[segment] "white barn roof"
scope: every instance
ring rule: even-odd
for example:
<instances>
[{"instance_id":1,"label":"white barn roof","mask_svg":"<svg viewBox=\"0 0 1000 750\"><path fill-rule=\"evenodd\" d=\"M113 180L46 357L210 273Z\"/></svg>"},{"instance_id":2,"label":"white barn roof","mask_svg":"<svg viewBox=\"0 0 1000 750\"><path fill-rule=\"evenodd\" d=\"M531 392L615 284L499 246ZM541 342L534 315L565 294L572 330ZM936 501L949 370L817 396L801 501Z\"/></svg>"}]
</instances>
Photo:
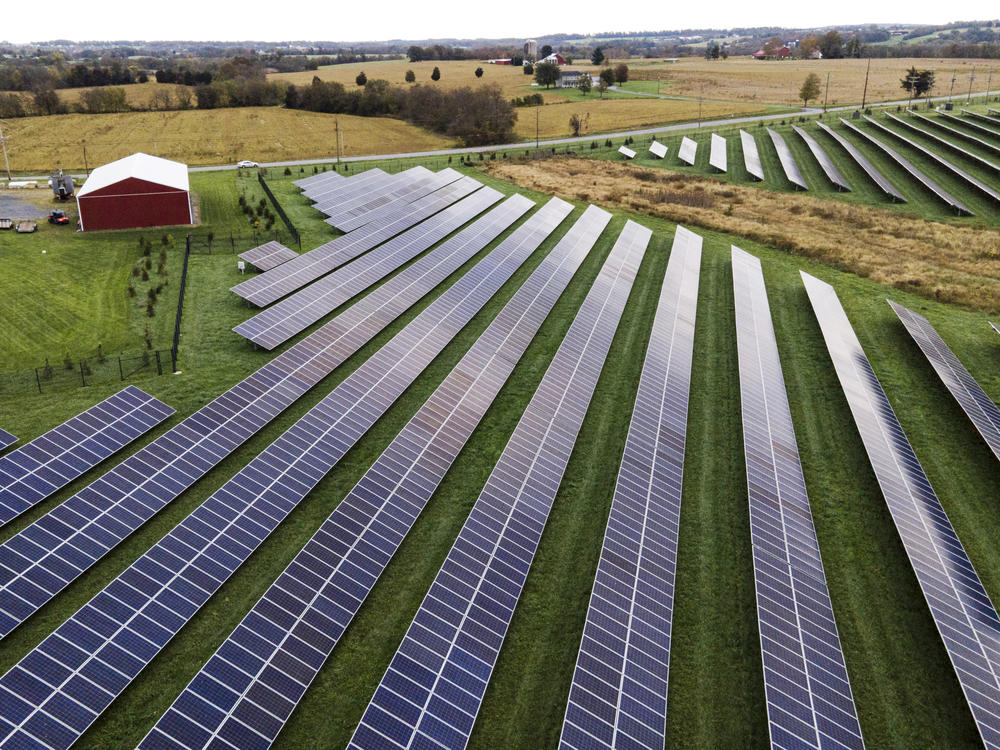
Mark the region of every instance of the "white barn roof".
<instances>
[{"instance_id":1,"label":"white barn roof","mask_svg":"<svg viewBox=\"0 0 1000 750\"><path fill-rule=\"evenodd\" d=\"M139 179L185 191L189 191L188 167L184 164L139 152L96 168L90 175L77 193L78 198L129 178Z\"/></svg>"}]
</instances>

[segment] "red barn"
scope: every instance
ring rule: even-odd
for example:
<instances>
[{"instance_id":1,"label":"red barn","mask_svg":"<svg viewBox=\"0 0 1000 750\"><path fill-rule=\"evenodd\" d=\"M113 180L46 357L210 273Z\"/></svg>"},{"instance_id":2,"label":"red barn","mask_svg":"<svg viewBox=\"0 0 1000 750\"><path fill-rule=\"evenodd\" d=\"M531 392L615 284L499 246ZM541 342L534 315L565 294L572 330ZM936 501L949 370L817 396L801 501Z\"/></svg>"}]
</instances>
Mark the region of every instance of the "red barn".
<instances>
[{"instance_id":1,"label":"red barn","mask_svg":"<svg viewBox=\"0 0 1000 750\"><path fill-rule=\"evenodd\" d=\"M83 231L191 224L194 222L189 190L187 165L142 153L137 153L94 169L77 194L77 198L81 227Z\"/></svg>"}]
</instances>

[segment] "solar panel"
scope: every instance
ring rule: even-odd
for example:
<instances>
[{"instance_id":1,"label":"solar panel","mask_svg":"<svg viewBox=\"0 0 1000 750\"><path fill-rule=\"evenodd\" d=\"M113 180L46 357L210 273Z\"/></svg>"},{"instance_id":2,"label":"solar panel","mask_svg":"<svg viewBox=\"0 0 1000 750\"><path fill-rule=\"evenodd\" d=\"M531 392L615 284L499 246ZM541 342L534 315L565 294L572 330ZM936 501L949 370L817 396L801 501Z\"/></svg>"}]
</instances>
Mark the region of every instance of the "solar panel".
<instances>
[{"instance_id":1,"label":"solar panel","mask_svg":"<svg viewBox=\"0 0 1000 750\"><path fill-rule=\"evenodd\" d=\"M665 145L655 140L653 140L649 148L650 153L659 158L662 159L666 157L668 149Z\"/></svg>"},{"instance_id":2,"label":"solar panel","mask_svg":"<svg viewBox=\"0 0 1000 750\"><path fill-rule=\"evenodd\" d=\"M972 118L980 123L985 123L989 126L984 129L995 137L1000 137L1000 123L997 122L992 118L977 112L962 108L961 111L962 114Z\"/></svg>"},{"instance_id":3,"label":"solar panel","mask_svg":"<svg viewBox=\"0 0 1000 750\"><path fill-rule=\"evenodd\" d=\"M649 238L649 231L628 221L561 344L414 619L351 740L351 748L385 748L391 741L401 745L429 746L433 742L446 747L460 748L465 746L548 515Z\"/></svg>"},{"instance_id":4,"label":"solar panel","mask_svg":"<svg viewBox=\"0 0 1000 750\"><path fill-rule=\"evenodd\" d=\"M259 307L270 304L407 229L481 187L481 183L470 177L465 177L431 194L403 207L393 217L386 217L382 224L370 224L318 247L270 271L247 280L231 288L233 292Z\"/></svg>"},{"instance_id":5,"label":"solar panel","mask_svg":"<svg viewBox=\"0 0 1000 750\"><path fill-rule=\"evenodd\" d=\"M925 123L933 126L953 136L974 144L979 148L1000 154L1000 147L988 142L983 139L942 122L940 117L929 117L914 111L910 111L911 116Z\"/></svg>"},{"instance_id":6,"label":"solar panel","mask_svg":"<svg viewBox=\"0 0 1000 750\"><path fill-rule=\"evenodd\" d=\"M398 189L387 195L373 199L368 206L351 217L343 220L335 226L341 231L348 232L370 223L382 221L382 217L391 216L400 208L420 198L462 178L462 174L450 168L448 168L437 173L432 173ZM330 223L331 219L325 220Z\"/></svg>"},{"instance_id":7,"label":"solar panel","mask_svg":"<svg viewBox=\"0 0 1000 750\"><path fill-rule=\"evenodd\" d=\"M5 524L68 484L173 414L173 409L133 386L129 386L14 451L0 458L0 525Z\"/></svg>"},{"instance_id":8,"label":"solar panel","mask_svg":"<svg viewBox=\"0 0 1000 750\"><path fill-rule=\"evenodd\" d=\"M760 260L733 245L732 260L743 430L758 618L770 738L772 748L865 748L836 624L799 457Z\"/></svg>"},{"instance_id":9,"label":"solar panel","mask_svg":"<svg viewBox=\"0 0 1000 750\"><path fill-rule=\"evenodd\" d=\"M652 328L591 596L561 732L560 749L629 747L662 750L665 741L668 675L687 414L702 238L678 225Z\"/></svg>"},{"instance_id":10,"label":"solar panel","mask_svg":"<svg viewBox=\"0 0 1000 750\"><path fill-rule=\"evenodd\" d=\"M391 176L377 167L355 175L340 182L329 183L320 187L306 189L302 193L315 203L347 198L365 190L370 186L376 186L382 183Z\"/></svg>"},{"instance_id":11,"label":"solar panel","mask_svg":"<svg viewBox=\"0 0 1000 750\"><path fill-rule=\"evenodd\" d=\"M784 138L774 130L767 128L768 133L776 150L780 162L787 180L797 187L808 191L808 186Z\"/></svg>"},{"instance_id":12,"label":"solar panel","mask_svg":"<svg viewBox=\"0 0 1000 750\"><path fill-rule=\"evenodd\" d=\"M386 200L400 191L412 186L417 181L435 174L421 165L390 176L383 182L374 187L370 187L344 200L313 205L312 207L328 215L327 223L337 227L337 222L351 218L355 212L362 211L374 201L379 200Z\"/></svg>"},{"instance_id":13,"label":"solar panel","mask_svg":"<svg viewBox=\"0 0 1000 750\"><path fill-rule=\"evenodd\" d=\"M939 186L900 154L885 143L841 118L840 122L865 139L888 156L913 177L919 183L935 195L943 202L952 207L958 212L973 215L967 208Z\"/></svg>"},{"instance_id":14,"label":"solar panel","mask_svg":"<svg viewBox=\"0 0 1000 750\"><path fill-rule=\"evenodd\" d=\"M727 142L725 138L714 133L711 133L711 143L709 161L709 165L723 173L727 172Z\"/></svg>"},{"instance_id":15,"label":"solar panel","mask_svg":"<svg viewBox=\"0 0 1000 750\"><path fill-rule=\"evenodd\" d=\"M836 186L839 190L844 190L851 191L851 186L839 171L820 144L808 133L803 129L793 125L792 128L800 137L804 141L830 182Z\"/></svg>"},{"instance_id":16,"label":"solar panel","mask_svg":"<svg viewBox=\"0 0 1000 750\"><path fill-rule=\"evenodd\" d=\"M765 180L763 169L754 137L749 133L741 129L740 134L741 142L744 158L745 170L752 176L761 181Z\"/></svg>"},{"instance_id":17,"label":"solar panel","mask_svg":"<svg viewBox=\"0 0 1000 750\"><path fill-rule=\"evenodd\" d=\"M682 161L693 166L695 163L698 143L685 135L682 139L678 152L678 158Z\"/></svg>"},{"instance_id":18,"label":"solar panel","mask_svg":"<svg viewBox=\"0 0 1000 750\"><path fill-rule=\"evenodd\" d=\"M156 748L172 742L203 748L219 737L239 747L267 747L273 740L374 585L582 261L600 230L589 227L582 233L574 229L552 250L432 395L367 472L147 735L139 748ZM505 245L526 256L568 215L573 206L554 198L493 252L503 252ZM319 627L325 636L321 643L311 639L318 656L305 663L296 658L304 636ZM274 703L260 698L276 688L286 700L276 713ZM297 665L289 689L282 689L289 662ZM203 734L193 742L188 727L195 721ZM201 705L213 708L209 717Z\"/></svg>"},{"instance_id":19,"label":"solar panel","mask_svg":"<svg viewBox=\"0 0 1000 750\"><path fill-rule=\"evenodd\" d=\"M293 181L293 184L303 190L320 182L327 181L333 182L345 179L347 179L336 171L329 171L315 174Z\"/></svg>"},{"instance_id":20,"label":"solar panel","mask_svg":"<svg viewBox=\"0 0 1000 750\"><path fill-rule=\"evenodd\" d=\"M994 138L999 136L993 129L972 121L967 118L960 117L950 114L941 111L938 116L942 118L958 124L964 127Z\"/></svg>"},{"instance_id":21,"label":"solar panel","mask_svg":"<svg viewBox=\"0 0 1000 750\"><path fill-rule=\"evenodd\" d=\"M915 132L919 133L935 142L952 150L982 167L1000 173L1000 165L990 161L936 134L917 126L911 121L886 112L886 116L891 120ZM981 143L986 144L979 139L975 139ZM911 113L919 117L918 113Z\"/></svg>"},{"instance_id":22,"label":"solar panel","mask_svg":"<svg viewBox=\"0 0 1000 750\"><path fill-rule=\"evenodd\" d=\"M150 443L79 493L0 545L0 638L8 633L104 555L333 370L445 278L430 273L418 279L405 272L394 277L320 328L270 361L259 370Z\"/></svg>"},{"instance_id":23,"label":"solar panel","mask_svg":"<svg viewBox=\"0 0 1000 750\"><path fill-rule=\"evenodd\" d=\"M0 725L0 739L10 747L38 741L66 746L80 735L326 474L508 280L530 253L514 249L485 257L286 432L8 672L0 680L8 698L0 706L0 715L9 723ZM300 644L299 658L308 658L309 649L327 639L320 629L313 628ZM280 709L287 701L279 692L262 686L253 695L258 699L267 694L266 708ZM516 194L495 210L527 212L534 203ZM98 684L83 691L73 682L89 678ZM460 257L447 274L437 274L437 284L464 262ZM244 667L258 660L248 653ZM105 626L95 631L95 618Z\"/></svg>"},{"instance_id":24,"label":"solar panel","mask_svg":"<svg viewBox=\"0 0 1000 750\"><path fill-rule=\"evenodd\" d=\"M802 272L804 283L842 387L892 517L985 745L989 748L1000 748L1000 622L1000 618L904 433L831 285Z\"/></svg>"},{"instance_id":25,"label":"solar panel","mask_svg":"<svg viewBox=\"0 0 1000 750\"><path fill-rule=\"evenodd\" d=\"M987 443L996 457L1000 460L1000 410L964 366L925 317L889 300L890 305L932 366L944 384Z\"/></svg>"},{"instance_id":26,"label":"solar panel","mask_svg":"<svg viewBox=\"0 0 1000 750\"><path fill-rule=\"evenodd\" d=\"M967 172L943 158L934 152L871 118L865 117L871 124L882 131L895 137L936 162L950 172L995 201L1000 201L1000 193L990 187ZM900 124L919 130L910 124L903 121L886 112L887 117ZM962 151L973 158L978 159L975 155ZM937 138L933 135L926 134L930 137ZM996 169L1000 169L994 165L990 165Z\"/></svg>"},{"instance_id":27,"label":"solar panel","mask_svg":"<svg viewBox=\"0 0 1000 750\"><path fill-rule=\"evenodd\" d=\"M237 326L233 330L263 348L271 350L316 322L348 300L429 248L502 199L503 195L492 188L483 188L386 243L354 262L315 282ZM478 250L483 248L515 220L502 212L489 219L477 222L450 240L451 244L478 244Z\"/></svg>"},{"instance_id":28,"label":"solar panel","mask_svg":"<svg viewBox=\"0 0 1000 750\"><path fill-rule=\"evenodd\" d=\"M18 438L2 429L0 429L0 450L4 449L16 442L17 442Z\"/></svg>"},{"instance_id":29,"label":"solar panel","mask_svg":"<svg viewBox=\"0 0 1000 750\"><path fill-rule=\"evenodd\" d=\"M823 123L818 121L817 126L839 143L877 186L893 200L905 203L905 198L852 143Z\"/></svg>"},{"instance_id":30,"label":"solar panel","mask_svg":"<svg viewBox=\"0 0 1000 750\"><path fill-rule=\"evenodd\" d=\"M1000 110L998 110L991 108L987 107L987 113L995 117L1000 117Z\"/></svg>"},{"instance_id":31,"label":"solar panel","mask_svg":"<svg viewBox=\"0 0 1000 750\"><path fill-rule=\"evenodd\" d=\"M636 152L634 150L630 149L623 145L618 150L618 152L628 159L632 159L636 156Z\"/></svg>"},{"instance_id":32,"label":"solar panel","mask_svg":"<svg viewBox=\"0 0 1000 750\"><path fill-rule=\"evenodd\" d=\"M297 253L276 241L271 241L240 254L237 256L261 271L267 271L293 258L298 257Z\"/></svg>"},{"instance_id":33,"label":"solar panel","mask_svg":"<svg viewBox=\"0 0 1000 750\"><path fill-rule=\"evenodd\" d=\"M990 326L994 329L994 331L1000 334L1000 327L996 323L990 322Z\"/></svg>"}]
</instances>

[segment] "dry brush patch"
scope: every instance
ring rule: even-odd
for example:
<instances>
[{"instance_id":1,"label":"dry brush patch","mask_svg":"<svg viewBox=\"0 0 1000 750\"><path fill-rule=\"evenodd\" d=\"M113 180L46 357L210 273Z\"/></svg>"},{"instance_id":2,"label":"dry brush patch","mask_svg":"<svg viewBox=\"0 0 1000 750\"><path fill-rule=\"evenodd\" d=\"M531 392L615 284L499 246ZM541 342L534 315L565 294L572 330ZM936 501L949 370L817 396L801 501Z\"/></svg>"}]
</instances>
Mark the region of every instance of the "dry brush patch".
<instances>
[{"instance_id":1,"label":"dry brush patch","mask_svg":"<svg viewBox=\"0 0 1000 750\"><path fill-rule=\"evenodd\" d=\"M701 177L619 163L571 157L561 157L533 163L492 163L486 168L493 175L536 190L575 200L582 200L660 217L671 221L742 236L789 253L798 254L913 293L992 312L1000 312L1000 231L947 224L900 215L879 208L854 206L817 198L732 185Z\"/></svg>"}]
</instances>

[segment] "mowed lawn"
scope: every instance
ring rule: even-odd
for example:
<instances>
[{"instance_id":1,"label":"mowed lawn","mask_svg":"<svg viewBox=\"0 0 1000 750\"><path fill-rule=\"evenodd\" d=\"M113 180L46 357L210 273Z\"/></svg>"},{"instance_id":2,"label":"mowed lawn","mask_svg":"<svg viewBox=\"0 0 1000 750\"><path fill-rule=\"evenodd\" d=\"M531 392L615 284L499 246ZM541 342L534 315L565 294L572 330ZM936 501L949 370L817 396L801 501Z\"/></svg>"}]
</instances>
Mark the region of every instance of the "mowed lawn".
<instances>
[{"instance_id":1,"label":"mowed lawn","mask_svg":"<svg viewBox=\"0 0 1000 750\"><path fill-rule=\"evenodd\" d=\"M705 237L692 377L673 637L668 726L668 746L690 750L768 747L742 447L729 247L734 243L761 257L798 440L837 620L868 747L976 747L975 729L864 453L797 272L802 268L834 284L900 419L994 601L1000 601L1000 560L994 548L1000 529L1000 479L992 455L932 372L883 299L890 297L926 315L995 400L1000 397L996 339L984 313L922 298L731 234L698 230ZM628 217L654 229L654 239L638 276L534 562L470 742L470 748L528 750L555 748L620 456L675 224L617 209L611 225L584 263L537 336L275 744L277 748L344 747L500 452ZM485 307L305 500L173 640L77 744L82 748L134 747L462 355L572 221L567 221ZM182 337L181 375L143 376L139 385L179 410L164 430L271 359L229 330L253 312L227 290L238 278L231 254L193 255ZM428 304L425 298L386 330L1 643L0 673L8 669L321 398ZM0 396L0 425L29 439L119 389L117 384L42 395ZM220 232L240 218L232 208L241 186L232 173L197 176L204 212ZM322 218L286 183L275 189L311 238L323 236ZM1 531L3 540L91 480L89 475ZM505 193L521 190L511 183L473 172ZM130 267L126 252L123 266L106 254L111 278ZM95 236L78 248L95 250L107 239ZM434 298L473 262L428 296ZM541 204L546 195L522 190Z\"/></svg>"},{"instance_id":2,"label":"mowed lawn","mask_svg":"<svg viewBox=\"0 0 1000 750\"><path fill-rule=\"evenodd\" d=\"M342 156L432 150L453 146L453 141L396 119L333 115L274 107L250 107L212 110L186 110L95 115L75 114L24 118L10 121L4 126L11 169L18 172L38 173L57 168L79 170L84 167L84 145L90 167L141 151L194 165L232 163L242 159L270 161L326 157L336 154L336 121L342 134Z\"/></svg>"}]
</instances>

